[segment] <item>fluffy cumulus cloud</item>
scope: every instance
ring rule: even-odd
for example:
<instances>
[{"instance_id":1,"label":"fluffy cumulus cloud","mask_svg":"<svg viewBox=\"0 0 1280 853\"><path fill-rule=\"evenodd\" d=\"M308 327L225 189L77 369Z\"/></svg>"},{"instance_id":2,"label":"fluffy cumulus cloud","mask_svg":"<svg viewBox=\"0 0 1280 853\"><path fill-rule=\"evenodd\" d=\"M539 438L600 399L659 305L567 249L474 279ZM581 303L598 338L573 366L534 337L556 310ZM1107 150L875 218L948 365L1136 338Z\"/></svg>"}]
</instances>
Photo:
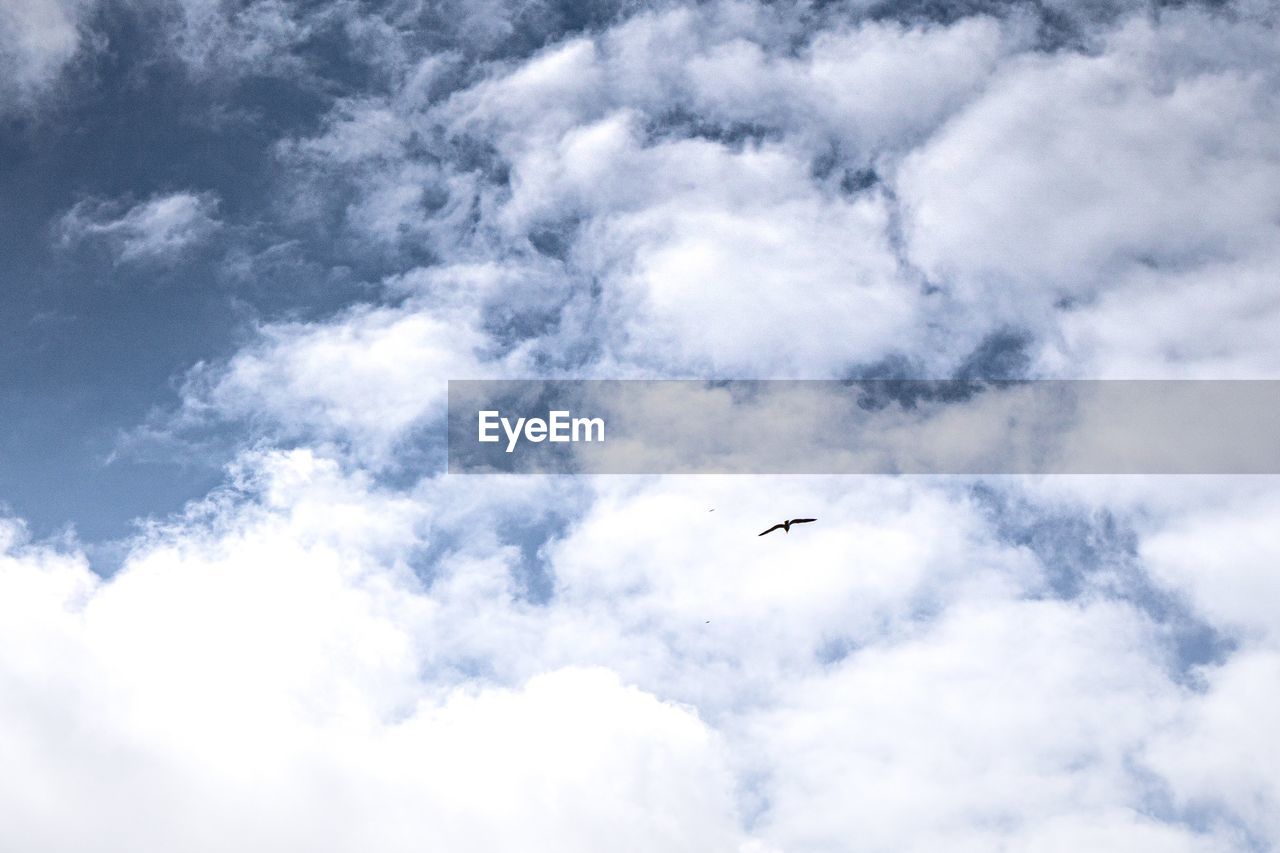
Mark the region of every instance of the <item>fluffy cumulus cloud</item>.
<instances>
[{"instance_id":1,"label":"fluffy cumulus cloud","mask_svg":"<svg viewBox=\"0 0 1280 853\"><path fill-rule=\"evenodd\" d=\"M494 377L1141 376L1273 376L1280 127L1274 14L1265 3L1130 9L1127 4L835 4L818 8L727 0L699 5L512 5L220 3L186 1L165 18L166 45L204 86L295 77L328 107L315 123L272 142L271 206L254 214L323 261L362 270L370 284L356 304L256 322L233 355L191 366L147 428L174 439L225 427L235 445L223 485L176 516L141 525L108 575L73 538L34 542L16 518L0 527L0 847L27 850L696 850L700 851L967 850L1249 851L1280 846L1279 623L1274 615L1277 489L1271 478L1068 478L990 482L943 478L477 477L439 474L446 379ZM114 263L181 262L220 225L216 195L186 191L140 201L80 201L54 226L61 245L106 247ZM803 531L756 537L780 515L818 515Z\"/></svg>"},{"instance_id":2,"label":"fluffy cumulus cloud","mask_svg":"<svg viewBox=\"0 0 1280 853\"><path fill-rule=\"evenodd\" d=\"M600 667L561 666L509 683L449 677L431 645L442 618L441 601L415 581L403 562L423 513L413 501L374 494L306 454L261 460L256 500L211 506L219 529L156 530L136 547L123 573L104 583L78 557L28 545L7 521L3 584L5 804L6 845L43 850L130 848L377 850L446 849L601 849L625 833L624 849L732 849L740 837L723 743L692 708L659 699ZM492 608L496 590L458 578L457 604ZM335 528L327 514L343 504L349 521ZM226 821L229 833L192 831Z\"/></svg>"},{"instance_id":3,"label":"fluffy cumulus cloud","mask_svg":"<svg viewBox=\"0 0 1280 853\"><path fill-rule=\"evenodd\" d=\"M711 478L577 484L532 480L511 486L474 478L424 481L406 494L306 450L245 455L226 489L139 536L119 573L102 580L72 547L34 544L7 521L3 578L7 837L13 845L52 850L190 844L190 826L225 822L208 847L413 850L422 846L596 850L624 830L631 848L754 850L915 849L1065 848L1080 842L1100 849L1235 850L1272 833L1270 762L1250 760L1276 741L1255 707L1268 699L1275 653L1251 647L1192 685L1177 678L1163 614L1108 594L1104 577L1068 600L1053 594L1037 552L1001 537L987 506L956 483L775 479L766 492ZM822 506L827 525L804 540L757 540L745 528L779 503ZM553 583L550 596L531 596L519 525L529 519L559 531L537 557Z\"/></svg>"},{"instance_id":4,"label":"fluffy cumulus cloud","mask_svg":"<svg viewBox=\"0 0 1280 853\"><path fill-rule=\"evenodd\" d=\"M522 64L446 94L438 92L449 65L434 57L409 70L405 82L382 100L349 100L337 107L323 135L283 145L281 155L305 179L299 209L315 209L321 189L307 179L338 164L361 181L345 211L346 226L365 240L429 246L445 257L504 254L524 263L554 261L566 285L555 319L574 322L570 347L555 324L540 345L550 359L591 358L610 371L684 371L728 375L834 375L894 350L937 309L896 251L897 205L876 174L878 162L935 125L972 95L1004 51L1028 38L1022 27L981 19L927 30L870 22L816 34L798 59L789 48L796 23L754 5L722 4L701 12L680 8L644 13L600 34L549 46ZM888 78L900 83L892 97L879 90Z\"/></svg>"},{"instance_id":5,"label":"fluffy cumulus cloud","mask_svg":"<svg viewBox=\"0 0 1280 853\"><path fill-rule=\"evenodd\" d=\"M1161 24L1135 17L1107 35L1099 53L1025 58L1009 66L985 96L905 160L900 177L912 255L930 276L949 284L972 311L1027 323L1051 338L1043 358L1046 370L1087 369L1087 375L1271 376L1276 372L1275 354L1262 328L1274 318L1274 299L1264 271L1274 270L1280 149L1276 146L1277 94L1275 30L1247 18L1242 22L1192 15L1171 15Z\"/></svg>"}]
</instances>

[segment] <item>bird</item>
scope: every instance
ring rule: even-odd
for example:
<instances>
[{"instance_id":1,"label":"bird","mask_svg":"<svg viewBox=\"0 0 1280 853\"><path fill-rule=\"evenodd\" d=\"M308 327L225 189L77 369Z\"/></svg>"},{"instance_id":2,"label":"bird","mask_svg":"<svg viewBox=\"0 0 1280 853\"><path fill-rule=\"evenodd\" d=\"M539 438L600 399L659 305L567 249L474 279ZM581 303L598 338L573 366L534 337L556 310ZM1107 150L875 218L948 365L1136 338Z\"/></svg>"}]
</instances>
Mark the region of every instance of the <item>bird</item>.
<instances>
[{"instance_id":1,"label":"bird","mask_svg":"<svg viewBox=\"0 0 1280 853\"><path fill-rule=\"evenodd\" d=\"M797 518L778 523L757 535L762 536L772 532L778 529L782 529L788 534L792 524L813 522L817 520L813 518Z\"/></svg>"}]
</instances>

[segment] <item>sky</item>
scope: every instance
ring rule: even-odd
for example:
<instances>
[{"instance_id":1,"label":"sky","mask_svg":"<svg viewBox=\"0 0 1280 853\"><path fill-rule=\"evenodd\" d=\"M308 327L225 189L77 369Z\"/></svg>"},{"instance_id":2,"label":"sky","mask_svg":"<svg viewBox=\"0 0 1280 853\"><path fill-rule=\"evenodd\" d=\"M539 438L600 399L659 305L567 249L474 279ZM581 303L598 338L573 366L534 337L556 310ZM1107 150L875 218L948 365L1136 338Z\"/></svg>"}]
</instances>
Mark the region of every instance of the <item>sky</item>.
<instances>
[{"instance_id":1,"label":"sky","mask_svg":"<svg viewBox=\"0 0 1280 853\"><path fill-rule=\"evenodd\" d=\"M0 0L0 849L32 851L796 851L1262 851L1280 849L1280 482L1270 476L462 476L445 474L446 380L483 378L936 379L1280 379L1280 20L1269 1L553 2L549 0ZM820 521L761 539L758 530L796 515Z\"/></svg>"}]
</instances>

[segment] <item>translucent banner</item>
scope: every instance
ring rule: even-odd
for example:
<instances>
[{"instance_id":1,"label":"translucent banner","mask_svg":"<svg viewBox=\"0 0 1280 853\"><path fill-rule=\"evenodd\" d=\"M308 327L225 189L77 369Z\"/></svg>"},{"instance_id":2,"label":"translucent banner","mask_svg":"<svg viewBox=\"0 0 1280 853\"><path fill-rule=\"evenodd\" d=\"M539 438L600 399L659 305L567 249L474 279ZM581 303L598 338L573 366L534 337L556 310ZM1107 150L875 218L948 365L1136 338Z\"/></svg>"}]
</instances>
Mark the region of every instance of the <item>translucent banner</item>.
<instances>
[{"instance_id":1,"label":"translucent banner","mask_svg":"<svg viewBox=\"0 0 1280 853\"><path fill-rule=\"evenodd\" d=\"M448 393L448 468L450 473L721 474L1280 474L1280 380L1039 380L1017 381L915 380L775 381L617 380L451 380Z\"/></svg>"}]
</instances>

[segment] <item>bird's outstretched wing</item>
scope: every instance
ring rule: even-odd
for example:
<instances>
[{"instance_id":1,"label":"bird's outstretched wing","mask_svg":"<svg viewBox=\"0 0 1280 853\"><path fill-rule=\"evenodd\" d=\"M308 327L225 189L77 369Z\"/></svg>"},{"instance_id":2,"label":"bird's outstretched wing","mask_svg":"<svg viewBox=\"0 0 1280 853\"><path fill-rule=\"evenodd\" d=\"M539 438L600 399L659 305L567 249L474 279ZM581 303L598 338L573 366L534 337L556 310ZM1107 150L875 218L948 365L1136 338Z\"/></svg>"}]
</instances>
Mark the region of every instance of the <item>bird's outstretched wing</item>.
<instances>
[{"instance_id":1,"label":"bird's outstretched wing","mask_svg":"<svg viewBox=\"0 0 1280 853\"><path fill-rule=\"evenodd\" d=\"M794 519L790 519L792 524L813 522L817 520L813 518L798 518Z\"/></svg>"},{"instance_id":2,"label":"bird's outstretched wing","mask_svg":"<svg viewBox=\"0 0 1280 853\"><path fill-rule=\"evenodd\" d=\"M762 536L772 532L775 530L784 528L784 524L779 523L757 535Z\"/></svg>"}]
</instances>

